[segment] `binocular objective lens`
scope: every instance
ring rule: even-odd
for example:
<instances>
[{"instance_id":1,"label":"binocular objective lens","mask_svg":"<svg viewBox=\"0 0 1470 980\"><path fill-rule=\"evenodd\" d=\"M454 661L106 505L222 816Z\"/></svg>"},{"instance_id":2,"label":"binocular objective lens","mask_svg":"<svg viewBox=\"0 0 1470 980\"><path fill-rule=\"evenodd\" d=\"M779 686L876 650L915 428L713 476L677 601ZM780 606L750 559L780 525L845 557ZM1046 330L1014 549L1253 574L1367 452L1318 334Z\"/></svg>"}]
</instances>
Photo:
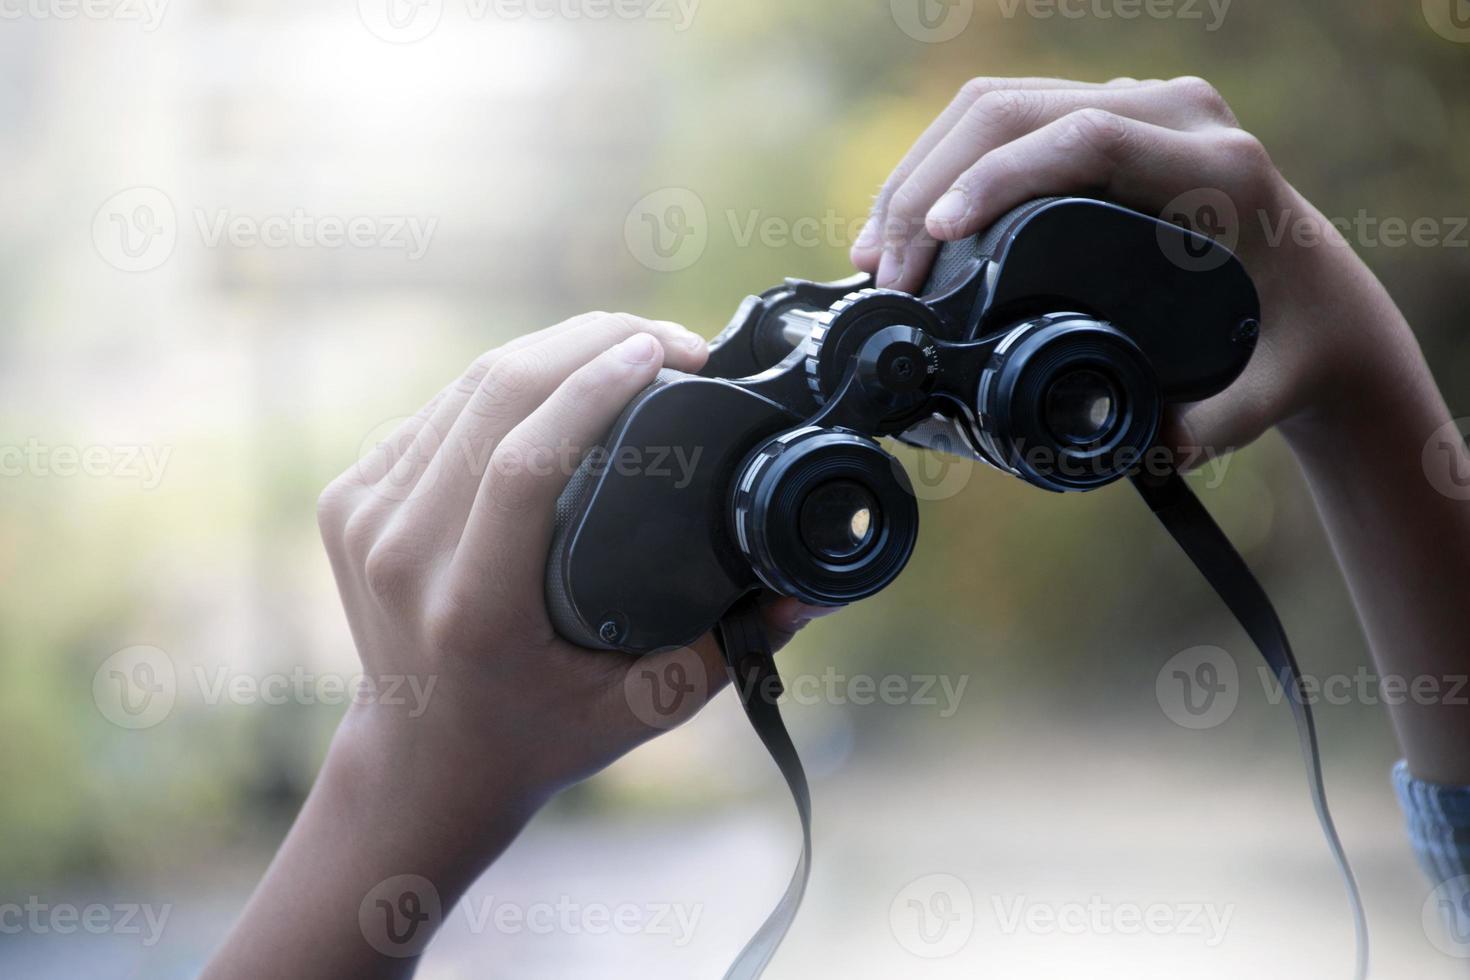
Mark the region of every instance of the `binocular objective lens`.
<instances>
[{"instance_id":1,"label":"binocular objective lens","mask_svg":"<svg viewBox=\"0 0 1470 980\"><path fill-rule=\"evenodd\" d=\"M1100 372L1089 369L1078 369L1063 375L1051 384L1045 397L1045 419L1047 427L1058 440L1074 445L1087 445L1100 441L1108 436L1118 416L1119 398L1115 384Z\"/></svg>"},{"instance_id":2,"label":"binocular objective lens","mask_svg":"<svg viewBox=\"0 0 1470 980\"><path fill-rule=\"evenodd\" d=\"M877 538L880 514L877 502L872 493L858 483L848 480L832 480L813 489L802 504L799 519L799 528L804 543L814 554L827 561L842 561L854 558L867 549Z\"/></svg>"}]
</instances>

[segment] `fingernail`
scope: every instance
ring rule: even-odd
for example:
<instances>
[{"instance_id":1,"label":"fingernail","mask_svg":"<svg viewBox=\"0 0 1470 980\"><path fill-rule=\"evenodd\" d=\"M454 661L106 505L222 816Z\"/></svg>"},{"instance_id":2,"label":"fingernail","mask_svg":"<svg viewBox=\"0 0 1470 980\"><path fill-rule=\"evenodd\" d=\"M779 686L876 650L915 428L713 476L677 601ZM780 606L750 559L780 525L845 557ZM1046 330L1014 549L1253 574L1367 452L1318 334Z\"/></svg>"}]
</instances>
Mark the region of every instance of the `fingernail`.
<instances>
[{"instance_id":1,"label":"fingernail","mask_svg":"<svg viewBox=\"0 0 1470 980\"><path fill-rule=\"evenodd\" d=\"M901 277L903 269L903 254L898 246L885 249L881 257L876 275L876 284L881 287L893 286Z\"/></svg>"},{"instance_id":2,"label":"fingernail","mask_svg":"<svg viewBox=\"0 0 1470 980\"><path fill-rule=\"evenodd\" d=\"M654 337L645 333L640 333L629 338L620 343L616 349L624 360L630 364L646 364L654 359L658 351L658 344Z\"/></svg>"},{"instance_id":3,"label":"fingernail","mask_svg":"<svg viewBox=\"0 0 1470 980\"><path fill-rule=\"evenodd\" d=\"M866 250L876 248L879 244L879 237L876 216L870 216L860 232L854 243L854 247Z\"/></svg>"},{"instance_id":4,"label":"fingernail","mask_svg":"<svg viewBox=\"0 0 1470 980\"><path fill-rule=\"evenodd\" d=\"M928 212L926 222L932 228L937 226L941 231L958 225L969 211L969 203L967 195L958 188L953 188L942 196Z\"/></svg>"},{"instance_id":5,"label":"fingernail","mask_svg":"<svg viewBox=\"0 0 1470 980\"><path fill-rule=\"evenodd\" d=\"M673 321L660 320L655 322L668 332L669 339L673 342L692 350L699 350L705 347L707 343L704 338L681 324Z\"/></svg>"}]
</instances>

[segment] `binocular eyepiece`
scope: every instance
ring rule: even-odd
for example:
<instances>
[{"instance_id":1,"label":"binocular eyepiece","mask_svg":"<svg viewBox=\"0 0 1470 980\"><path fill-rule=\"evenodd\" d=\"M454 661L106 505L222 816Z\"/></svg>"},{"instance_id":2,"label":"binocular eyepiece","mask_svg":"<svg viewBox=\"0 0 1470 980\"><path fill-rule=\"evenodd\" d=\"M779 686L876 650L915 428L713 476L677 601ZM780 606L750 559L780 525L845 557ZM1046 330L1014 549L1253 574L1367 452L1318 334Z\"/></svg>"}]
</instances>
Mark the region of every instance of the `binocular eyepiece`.
<instances>
[{"instance_id":1,"label":"binocular eyepiece","mask_svg":"<svg viewBox=\"0 0 1470 980\"><path fill-rule=\"evenodd\" d=\"M779 593L820 605L841 605L872 595L890 583L901 571L913 552L918 530L918 509L909 478L898 461L868 437L836 429L806 427L771 438L755 450L739 469L732 500L734 530L738 546L763 584Z\"/></svg>"}]
</instances>

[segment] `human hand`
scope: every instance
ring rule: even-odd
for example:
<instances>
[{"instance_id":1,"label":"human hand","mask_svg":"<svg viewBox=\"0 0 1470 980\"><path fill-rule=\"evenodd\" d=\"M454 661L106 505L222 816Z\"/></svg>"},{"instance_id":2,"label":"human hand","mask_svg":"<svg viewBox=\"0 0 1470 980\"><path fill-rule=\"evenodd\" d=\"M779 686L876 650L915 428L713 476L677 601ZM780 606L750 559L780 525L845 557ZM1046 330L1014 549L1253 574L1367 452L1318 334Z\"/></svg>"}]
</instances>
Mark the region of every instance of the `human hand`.
<instances>
[{"instance_id":1,"label":"human hand","mask_svg":"<svg viewBox=\"0 0 1470 980\"><path fill-rule=\"evenodd\" d=\"M1221 94L1201 78L1092 84L1065 80L979 78L968 82L910 150L881 189L871 216L851 252L855 265L875 274L877 286L913 291L922 286L938 243L973 235L1022 202L1051 194L1091 194L1222 237L1239 255L1260 291L1263 329L1258 349L1243 377L1216 398L1175 411L1166 422L1163 442L1198 458L1198 451L1224 452L1247 444L1275 424L1311 425L1325 417L1341 423L1371 386L1386 390L1418 364L1418 351L1392 302L1338 230L1287 183L1258 139L1243 130Z\"/></svg>"},{"instance_id":2,"label":"human hand","mask_svg":"<svg viewBox=\"0 0 1470 980\"><path fill-rule=\"evenodd\" d=\"M366 677L405 676L436 679L421 716L379 704L355 706L346 728L383 750L383 763L412 772L420 806L474 821L485 807L504 807L508 797L533 805L568 784L595 772L647 738L690 717L727 680L722 658L710 634L685 649L644 657L576 648L553 633L542 593L556 500L586 450L597 444L630 399L652 381L661 367L697 372L708 355L705 340L675 324L619 314L591 313L519 339L482 357L371 454L332 483L322 495L319 508L322 533ZM766 607L766 623L774 646L782 644L808 620L827 611L782 598ZM645 679L657 683L677 661L685 689L667 692L660 717L650 719L641 689Z\"/></svg>"},{"instance_id":3,"label":"human hand","mask_svg":"<svg viewBox=\"0 0 1470 980\"><path fill-rule=\"evenodd\" d=\"M708 357L705 341L676 324L594 312L518 339L487 354L320 496L319 522L370 693L349 708L303 810L246 910L204 973L212 980L270 976L407 977L447 911L553 792L598 770L641 742L691 717L727 681L723 661L710 635L687 648L642 658L575 647L555 636L544 607L543 588L556 500L586 450L596 445L624 407L664 366L695 372ZM777 648L810 619L829 611L777 598L763 608L768 637ZM428 911L402 938L386 925L378 906L409 900Z\"/></svg>"}]
</instances>

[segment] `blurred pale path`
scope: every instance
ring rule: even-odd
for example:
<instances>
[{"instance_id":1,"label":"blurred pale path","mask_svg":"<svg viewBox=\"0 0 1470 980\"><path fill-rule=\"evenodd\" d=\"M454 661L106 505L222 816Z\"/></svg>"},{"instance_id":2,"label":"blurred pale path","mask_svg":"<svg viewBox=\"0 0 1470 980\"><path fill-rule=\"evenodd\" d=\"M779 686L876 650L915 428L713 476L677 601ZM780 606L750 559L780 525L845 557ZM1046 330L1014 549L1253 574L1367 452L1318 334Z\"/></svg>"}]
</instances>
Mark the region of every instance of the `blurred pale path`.
<instances>
[{"instance_id":1,"label":"blurred pale path","mask_svg":"<svg viewBox=\"0 0 1470 980\"><path fill-rule=\"evenodd\" d=\"M1351 973L1351 925L1333 866L1317 840L1305 792L1290 767L1217 769L1204 743L1149 746L1132 733L1118 734L1128 752L1099 761L1089 740L1036 733L1011 753L994 753L985 742L929 753L923 764L846 770L817 782L817 863L805 910L768 976L1111 978L1344 977ZM491 977L717 977L784 885L796 838L786 802L773 795L760 803L733 801L720 811L540 819L450 915L418 974L427 980ZM1432 950L1419 916L1428 891L1399 836L1399 813L1373 785L1335 785L1334 800L1371 907L1376 977L1463 977L1465 963ZM0 975L32 976L68 963L71 976L190 977L246 892L243 878L235 886L202 893L186 885L165 938L149 950L104 937L37 937L0 944ZM948 925L962 945L948 953L936 922L926 942L910 929L912 883L941 874L971 902ZM694 726L733 737L733 750L744 749L737 710L726 698ZM1128 920L1129 909L1160 918Z\"/></svg>"},{"instance_id":2,"label":"blurred pale path","mask_svg":"<svg viewBox=\"0 0 1470 980\"><path fill-rule=\"evenodd\" d=\"M1470 46L1430 3L1237 0L1221 16L1105 17L1106 2L1075 18L1009 0L667 3L630 17L571 0L538 17L487 1L151 0L63 18L64 0L28 0L0 17L0 468L0 905L170 907L161 940L147 947L113 920L104 933L0 932L0 975L185 977L197 970L268 860L314 773L356 663L313 522L316 492L486 347L587 309L622 309L681 320L711 337L744 295L792 275L835 279L877 184L962 81L974 75L1209 76L1294 182L1331 217L1437 221L1436 243L1397 247L1364 232L1353 241L1404 307L1458 416L1470 398L1463 292L1470 249L1452 244L1470 182ZM1128 490L1055 498L996 474L907 455L925 499L919 549L907 573L885 594L810 630L783 659L796 674L966 680L955 706L861 706L828 697L787 709L816 774L818 849L812 892L772 976L1347 976L1348 912L1310 812L1290 724L1255 679L1254 653ZM423 976L716 976L773 901L795 855L795 824L766 760L727 697L705 717L557 801L476 890L524 909L568 898L597 915L627 903L703 909L686 945L660 933L479 928L457 911ZM1308 673L1352 678L1367 662L1353 614L1292 462L1274 438L1197 478L1207 501L1273 593ZM1365 885L1381 977L1458 975L1419 922L1427 894L1403 839L1387 776L1396 754L1380 704L1361 694L1321 709L1330 796ZM1244 680L1234 715L1198 732L1171 723L1156 688L1171 657L1204 644L1228 649ZM140 717L103 697L122 662L168 693ZM1094 899L1115 928L1072 934L1044 923ZM1191 905L1232 913L1222 942L1179 931ZM1176 932L1130 934L1126 918L1161 904ZM973 934L949 956L925 958L957 942L969 896Z\"/></svg>"}]
</instances>

